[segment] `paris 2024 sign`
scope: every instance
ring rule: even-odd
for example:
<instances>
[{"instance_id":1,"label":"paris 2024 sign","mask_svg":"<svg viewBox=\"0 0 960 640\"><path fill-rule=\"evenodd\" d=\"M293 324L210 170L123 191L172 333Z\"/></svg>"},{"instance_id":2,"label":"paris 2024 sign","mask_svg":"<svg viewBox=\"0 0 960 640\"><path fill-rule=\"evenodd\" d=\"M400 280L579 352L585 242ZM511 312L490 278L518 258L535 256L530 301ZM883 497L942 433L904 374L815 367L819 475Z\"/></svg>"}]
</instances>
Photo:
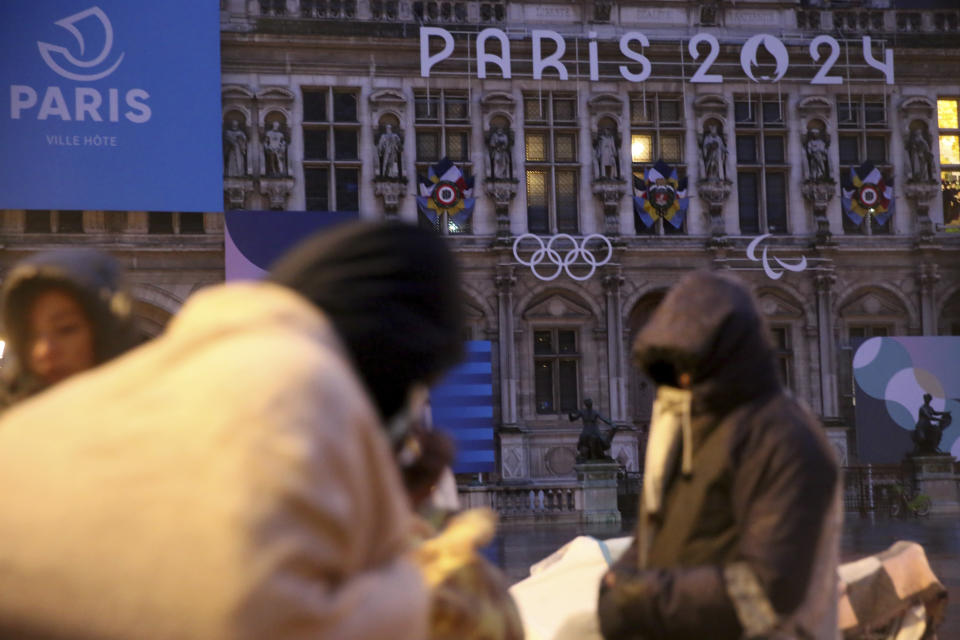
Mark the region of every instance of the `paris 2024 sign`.
<instances>
[{"instance_id":1,"label":"paris 2024 sign","mask_svg":"<svg viewBox=\"0 0 960 640\"><path fill-rule=\"evenodd\" d=\"M853 373L856 397L856 422L859 456L862 463L889 464L899 462L915 448L914 432L922 412L935 429L941 423L945 426L937 448L960 458L960 337L877 337L865 341L854 354Z\"/></svg>"}]
</instances>

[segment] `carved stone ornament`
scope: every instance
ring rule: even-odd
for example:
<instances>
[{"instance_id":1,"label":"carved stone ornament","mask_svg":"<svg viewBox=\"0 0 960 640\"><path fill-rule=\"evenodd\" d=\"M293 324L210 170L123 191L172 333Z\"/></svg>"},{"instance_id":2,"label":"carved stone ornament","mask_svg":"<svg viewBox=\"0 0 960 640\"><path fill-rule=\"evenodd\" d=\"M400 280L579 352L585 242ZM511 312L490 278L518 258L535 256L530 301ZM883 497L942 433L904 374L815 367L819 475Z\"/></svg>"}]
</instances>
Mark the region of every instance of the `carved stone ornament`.
<instances>
[{"instance_id":1,"label":"carved stone ornament","mask_svg":"<svg viewBox=\"0 0 960 640\"><path fill-rule=\"evenodd\" d=\"M725 235L722 213L723 207L732 190L732 182L728 180L712 180L702 180L697 183L698 196L707 203L710 220L711 236L715 239Z\"/></svg>"},{"instance_id":2,"label":"carved stone ornament","mask_svg":"<svg viewBox=\"0 0 960 640\"><path fill-rule=\"evenodd\" d=\"M510 236L509 206L516 195L518 190L518 179L499 179L487 178L484 182L484 190L494 203L497 221L497 237L502 239Z\"/></svg>"},{"instance_id":3,"label":"carved stone ornament","mask_svg":"<svg viewBox=\"0 0 960 640\"><path fill-rule=\"evenodd\" d=\"M253 182L252 178L236 178L226 177L224 180L225 208L230 209L245 209L247 199L254 191Z\"/></svg>"},{"instance_id":4,"label":"carved stone ornament","mask_svg":"<svg viewBox=\"0 0 960 640\"><path fill-rule=\"evenodd\" d=\"M604 216L605 234L613 236L619 234L619 212L620 202L626 191L626 182L622 180L615 180L607 178L602 178L594 181L592 187L594 195L599 199L602 204Z\"/></svg>"},{"instance_id":5,"label":"carved stone ornament","mask_svg":"<svg viewBox=\"0 0 960 640\"><path fill-rule=\"evenodd\" d=\"M268 197L269 209L274 210L282 210L286 209L287 200L292 192L294 186L294 182L293 178L281 177L262 177L259 182L259 190L262 196Z\"/></svg>"},{"instance_id":6,"label":"carved stone ornament","mask_svg":"<svg viewBox=\"0 0 960 640\"><path fill-rule=\"evenodd\" d=\"M384 210L388 213L395 214L399 207L400 202L406 193L407 178L379 178L374 180L374 184L375 194L383 199Z\"/></svg>"},{"instance_id":7,"label":"carved stone ornament","mask_svg":"<svg viewBox=\"0 0 960 640\"><path fill-rule=\"evenodd\" d=\"M806 200L812 204L814 218L816 225L816 234L817 242L822 244L830 241L832 237L826 213L829 203L835 195L836 187L832 181L828 182L808 180L801 185L801 192Z\"/></svg>"},{"instance_id":8,"label":"carved stone ornament","mask_svg":"<svg viewBox=\"0 0 960 640\"><path fill-rule=\"evenodd\" d=\"M934 238L935 232L933 223L929 216L929 202L941 193L941 185L937 183L905 182L904 187L904 192L908 200L912 203L917 215L917 236L921 242L931 242Z\"/></svg>"}]
</instances>

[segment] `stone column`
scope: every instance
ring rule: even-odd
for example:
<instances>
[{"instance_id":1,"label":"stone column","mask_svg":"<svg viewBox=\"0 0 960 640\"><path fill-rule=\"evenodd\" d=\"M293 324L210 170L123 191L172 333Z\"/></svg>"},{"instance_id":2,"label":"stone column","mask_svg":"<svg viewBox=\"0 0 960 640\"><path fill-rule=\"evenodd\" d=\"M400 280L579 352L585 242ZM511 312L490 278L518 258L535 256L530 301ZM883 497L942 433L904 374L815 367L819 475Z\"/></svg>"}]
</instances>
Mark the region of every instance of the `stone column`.
<instances>
[{"instance_id":1,"label":"stone column","mask_svg":"<svg viewBox=\"0 0 960 640\"><path fill-rule=\"evenodd\" d=\"M817 301L820 377L820 391L822 414L824 418L832 418L838 416L837 389L836 356L834 346L834 331L832 319L832 289L837 278L831 269L817 273L814 277Z\"/></svg>"},{"instance_id":2,"label":"stone column","mask_svg":"<svg viewBox=\"0 0 960 640\"><path fill-rule=\"evenodd\" d=\"M940 279L938 265L929 263L920 265L917 275L917 280L919 285L921 308L921 320L922 336L937 336L937 310L934 299L934 287Z\"/></svg>"},{"instance_id":3,"label":"stone column","mask_svg":"<svg viewBox=\"0 0 960 640\"><path fill-rule=\"evenodd\" d=\"M608 377L610 406L610 419L615 423L626 421L626 369L624 351L622 343L623 329L623 320L620 312L621 302L621 288L625 281L619 266L610 270L608 274L604 276L602 281L605 293L606 307Z\"/></svg>"},{"instance_id":4,"label":"stone column","mask_svg":"<svg viewBox=\"0 0 960 640\"><path fill-rule=\"evenodd\" d=\"M501 421L503 426L512 427L517 426L517 395L518 391L513 309L513 289L517 283L512 267L503 266L498 269L495 279L495 283L498 293L499 360L499 369L501 400Z\"/></svg>"}]
</instances>

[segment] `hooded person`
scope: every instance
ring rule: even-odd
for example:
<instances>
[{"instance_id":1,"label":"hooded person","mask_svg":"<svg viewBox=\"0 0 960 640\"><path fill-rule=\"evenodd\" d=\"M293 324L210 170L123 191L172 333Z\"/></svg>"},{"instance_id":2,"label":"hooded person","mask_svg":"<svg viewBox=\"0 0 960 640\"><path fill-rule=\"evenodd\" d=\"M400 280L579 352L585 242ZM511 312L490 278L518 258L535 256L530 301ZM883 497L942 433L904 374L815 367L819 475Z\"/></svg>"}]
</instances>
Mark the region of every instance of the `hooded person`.
<instances>
[{"instance_id":1,"label":"hooded person","mask_svg":"<svg viewBox=\"0 0 960 640\"><path fill-rule=\"evenodd\" d=\"M686 639L797 638L837 638L837 561L841 519L838 465L817 419L778 383L773 351L766 337L767 330L750 292L736 279L699 271L684 278L668 294L637 337L633 350L635 361L659 385L649 435L637 535L630 550L608 571L601 584L598 608L600 629L607 640L642 638Z\"/></svg>"},{"instance_id":2,"label":"hooded person","mask_svg":"<svg viewBox=\"0 0 960 640\"><path fill-rule=\"evenodd\" d=\"M457 270L440 236L398 224L356 224L308 241L279 264L273 282L233 283L205 289L192 296L160 337L99 369L11 409L0 422L0 613L1 637L193 640L330 638L416 640L426 638L429 598L422 573L409 557L411 514L381 417L400 412L417 381L432 379L459 356L462 315ZM353 345L372 340L398 389L375 393L386 380L356 375Z\"/></svg>"},{"instance_id":3,"label":"hooded person","mask_svg":"<svg viewBox=\"0 0 960 640\"><path fill-rule=\"evenodd\" d=\"M17 263L5 276L2 292L2 312L6 341L6 351L3 372L3 404L15 403L69 377L108 361L138 344L140 337L133 318L131 300L124 286L121 268L115 259L108 255L91 249L59 249L35 254Z\"/></svg>"}]
</instances>

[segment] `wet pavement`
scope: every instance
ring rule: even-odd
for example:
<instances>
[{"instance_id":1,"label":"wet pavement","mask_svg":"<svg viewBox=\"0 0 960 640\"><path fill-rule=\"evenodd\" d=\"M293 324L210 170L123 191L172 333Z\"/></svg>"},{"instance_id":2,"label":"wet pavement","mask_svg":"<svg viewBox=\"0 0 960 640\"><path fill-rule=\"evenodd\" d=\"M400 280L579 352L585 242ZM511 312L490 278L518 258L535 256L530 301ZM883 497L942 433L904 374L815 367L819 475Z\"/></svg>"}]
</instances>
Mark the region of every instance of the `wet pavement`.
<instances>
[{"instance_id":1,"label":"wet pavement","mask_svg":"<svg viewBox=\"0 0 960 640\"><path fill-rule=\"evenodd\" d=\"M884 550L898 540L911 540L923 546L934 572L949 591L950 596L946 620L939 630L939 637L944 640L960 638L960 517L932 517L921 519L864 518L856 514L846 514L841 547L841 561L847 562ZM622 527L585 527L581 525L507 525L502 525L497 537L485 552L488 558L503 569L512 583L519 581L528 575L530 565L542 559L576 536L583 535L605 538L632 535L632 525L627 524Z\"/></svg>"}]
</instances>

